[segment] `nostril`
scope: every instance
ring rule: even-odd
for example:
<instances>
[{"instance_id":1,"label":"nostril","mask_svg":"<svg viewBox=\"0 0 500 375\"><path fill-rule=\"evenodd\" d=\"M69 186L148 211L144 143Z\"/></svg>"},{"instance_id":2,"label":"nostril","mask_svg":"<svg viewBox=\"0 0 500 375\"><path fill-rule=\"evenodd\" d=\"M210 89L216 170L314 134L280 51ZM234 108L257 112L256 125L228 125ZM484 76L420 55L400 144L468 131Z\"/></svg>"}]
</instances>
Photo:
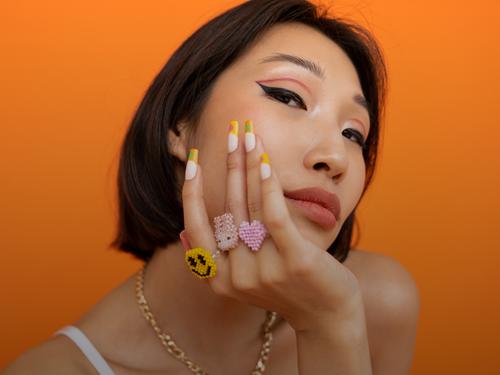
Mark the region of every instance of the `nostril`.
<instances>
[{"instance_id":1,"label":"nostril","mask_svg":"<svg viewBox=\"0 0 500 375\"><path fill-rule=\"evenodd\" d=\"M315 171L316 170L319 170L325 168L327 169L325 170L329 170L330 168L326 163L322 162L318 163L317 162L314 166Z\"/></svg>"}]
</instances>

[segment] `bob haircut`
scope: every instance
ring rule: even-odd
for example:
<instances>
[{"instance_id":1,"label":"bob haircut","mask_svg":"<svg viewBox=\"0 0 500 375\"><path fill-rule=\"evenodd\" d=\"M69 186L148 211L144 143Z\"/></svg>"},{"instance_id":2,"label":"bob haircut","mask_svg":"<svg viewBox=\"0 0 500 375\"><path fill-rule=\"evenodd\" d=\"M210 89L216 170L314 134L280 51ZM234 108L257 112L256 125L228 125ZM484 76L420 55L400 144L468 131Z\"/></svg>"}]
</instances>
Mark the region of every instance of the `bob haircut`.
<instances>
[{"instance_id":1,"label":"bob haircut","mask_svg":"<svg viewBox=\"0 0 500 375\"><path fill-rule=\"evenodd\" d=\"M373 36L363 27L338 18L328 17L328 9L321 8L305 0L253 0L241 4L228 10L209 21L192 34L174 53L152 82L138 108L126 133L120 152L117 181L118 185L118 222L116 235L110 246L131 254L136 258L147 261L158 247L164 247L179 240L179 234L184 228L183 211L181 194L183 181L179 181L178 167L185 168L185 163L170 154L167 140L169 128L178 136L180 123L189 124L188 132L192 134L196 130L203 107L218 76L269 29L276 24L296 22L307 25L321 32L337 44L348 56L356 69L364 95L367 100L371 126L363 153L366 169L366 177L362 197L370 183L375 168L379 138L379 127L385 102L387 74L383 56ZM343 225L337 237L327 251L339 261L344 263L350 249L355 219L355 208Z\"/></svg>"}]
</instances>

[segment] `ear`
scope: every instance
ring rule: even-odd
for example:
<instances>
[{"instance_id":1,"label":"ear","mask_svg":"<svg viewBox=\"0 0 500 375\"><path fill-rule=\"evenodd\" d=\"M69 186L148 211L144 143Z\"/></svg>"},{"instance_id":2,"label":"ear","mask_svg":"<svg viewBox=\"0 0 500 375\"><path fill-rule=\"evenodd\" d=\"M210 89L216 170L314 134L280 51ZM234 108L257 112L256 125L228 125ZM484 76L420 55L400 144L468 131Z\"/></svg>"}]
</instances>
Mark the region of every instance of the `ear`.
<instances>
[{"instance_id":1,"label":"ear","mask_svg":"<svg viewBox=\"0 0 500 375\"><path fill-rule=\"evenodd\" d=\"M168 140L169 150L170 154L174 156L181 161L185 163L187 162L188 151L187 140L187 127L184 123L177 125L177 129L179 129L179 135L175 134L175 133L172 129L168 129Z\"/></svg>"}]
</instances>

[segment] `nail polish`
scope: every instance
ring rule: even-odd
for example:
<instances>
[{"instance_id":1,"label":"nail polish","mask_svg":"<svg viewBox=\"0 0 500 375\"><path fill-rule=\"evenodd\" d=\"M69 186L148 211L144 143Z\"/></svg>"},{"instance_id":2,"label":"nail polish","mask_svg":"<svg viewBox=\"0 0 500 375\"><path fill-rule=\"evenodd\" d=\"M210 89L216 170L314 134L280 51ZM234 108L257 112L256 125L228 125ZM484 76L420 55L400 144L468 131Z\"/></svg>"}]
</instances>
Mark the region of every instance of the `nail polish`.
<instances>
[{"instance_id":1,"label":"nail polish","mask_svg":"<svg viewBox=\"0 0 500 375\"><path fill-rule=\"evenodd\" d=\"M185 174L185 178L186 180L190 180L194 178L196 174L197 170L198 158L198 149L194 148L191 148L188 155L188 161L186 167Z\"/></svg>"},{"instance_id":2,"label":"nail polish","mask_svg":"<svg viewBox=\"0 0 500 375\"><path fill-rule=\"evenodd\" d=\"M230 153L236 150L238 146L238 133L239 125L238 121L234 120L232 120L231 122L230 120L228 139L228 152Z\"/></svg>"},{"instance_id":3,"label":"nail polish","mask_svg":"<svg viewBox=\"0 0 500 375\"><path fill-rule=\"evenodd\" d=\"M269 157L267 153L262 153L260 156L261 161L260 168L261 179L267 179L271 174L271 168L269 160Z\"/></svg>"},{"instance_id":4,"label":"nail polish","mask_svg":"<svg viewBox=\"0 0 500 375\"><path fill-rule=\"evenodd\" d=\"M246 120L245 123L245 147L247 152L248 152L252 151L255 147L256 142L255 137L252 120Z\"/></svg>"}]
</instances>

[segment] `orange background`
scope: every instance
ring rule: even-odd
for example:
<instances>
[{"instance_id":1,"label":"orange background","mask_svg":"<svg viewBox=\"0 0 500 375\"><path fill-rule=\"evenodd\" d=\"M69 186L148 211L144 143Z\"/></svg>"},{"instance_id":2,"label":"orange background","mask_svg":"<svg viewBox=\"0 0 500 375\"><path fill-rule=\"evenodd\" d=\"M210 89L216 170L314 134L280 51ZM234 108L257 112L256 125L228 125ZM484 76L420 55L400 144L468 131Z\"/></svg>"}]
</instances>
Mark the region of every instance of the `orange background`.
<instances>
[{"instance_id":1,"label":"orange background","mask_svg":"<svg viewBox=\"0 0 500 375\"><path fill-rule=\"evenodd\" d=\"M82 2L20 0L2 3L0 30L0 95L1 239L3 248L1 270L0 368L15 358L18 354L48 338L56 329L77 319L99 299L138 268L139 262L106 247L115 231L115 175L119 145L133 113L149 83L181 41L205 21L239 1L148 1ZM395 257L412 273L420 289L422 306L414 363L413 374L491 374L500 370L500 294L497 289L500 283L500 198L500 107L499 103L500 57L499 2L492 0L462 1L336 0L335 13L353 19L368 27L381 42L389 69L390 89L380 162L373 185L360 208L361 240L359 247Z\"/></svg>"}]
</instances>

